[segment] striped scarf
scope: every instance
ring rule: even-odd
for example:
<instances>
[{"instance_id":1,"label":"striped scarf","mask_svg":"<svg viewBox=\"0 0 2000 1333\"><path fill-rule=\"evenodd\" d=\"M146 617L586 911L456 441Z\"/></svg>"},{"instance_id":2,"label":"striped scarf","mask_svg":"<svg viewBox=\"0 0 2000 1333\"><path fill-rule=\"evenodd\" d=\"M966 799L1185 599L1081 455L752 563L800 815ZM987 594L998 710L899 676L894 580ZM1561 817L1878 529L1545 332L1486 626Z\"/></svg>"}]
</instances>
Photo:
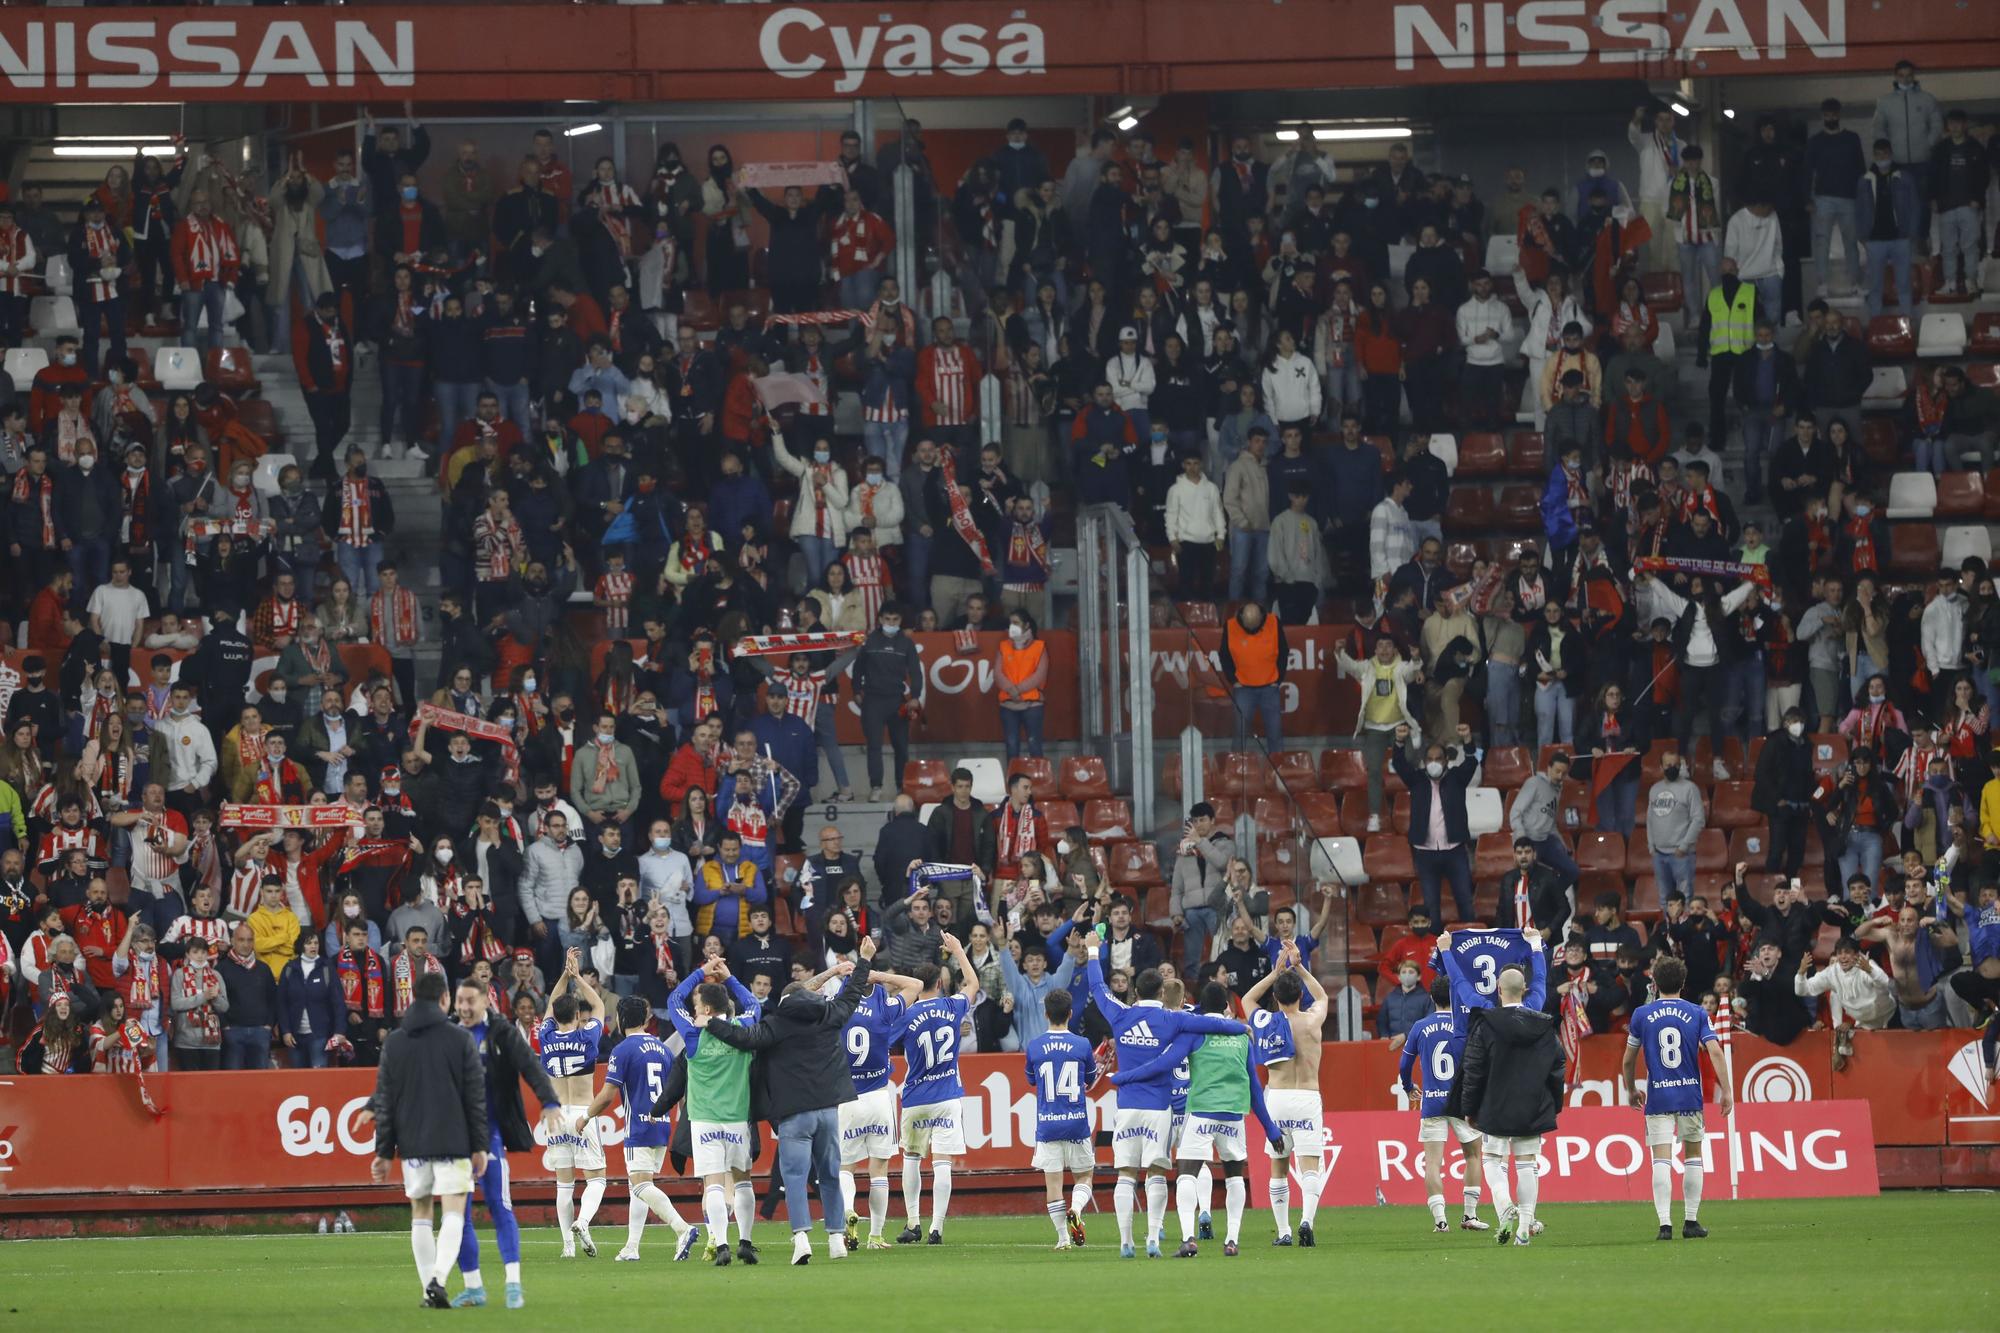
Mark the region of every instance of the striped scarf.
<instances>
[{"instance_id":1,"label":"striped scarf","mask_svg":"<svg viewBox=\"0 0 2000 1333\"><path fill-rule=\"evenodd\" d=\"M956 449L941 450L940 461L944 479L944 487L949 504L951 525L954 531L965 543L977 559L983 575L991 577L995 570L984 536L972 515L968 497L956 478Z\"/></svg>"},{"instance_id":2,"label":"striped scarf","mask_svg":"<svg viewBox=\"0 0 2000 1333\"><path fill-rule=\"evenodd\" d=\"M406 588L379 589L371 598L369 615L371 632L377 643L393 650L414 645L420 637L420 607L415 593Z\"/></svg>"},{"instance_id":3,"label":"striped scarf","mask_svg":"<svg viewBox=\"0 0 2000 1333\"><path fill-rule=\"evenodd\" d=\"M414 998L413 991L416 978L422 974L444 975L443 966L435 956L429 953L424 954L421 967L414 963L412 953L407 949L397 955L391 967L393 991L393 1015L400 1016L409 1008Z\"/></svg>"},{"instance_id":4,"label":"striped scarf","mask_svg":"<svg viewBox=\"0 0 2000 1333\"><path fill-rule=\"evenodd\" d=\"M381 958L375 951L364 947L359 958L351 951L343 950L337 957L336 968L344 1005L350 1013L369 1018L380 1018L386 1016L384 976Z\"/></svg>"},{"instance_id":5,"label":"striped scarf","mask_svg":"<svg viewBox=\"0 0 2000 1333\"><path fill-rule=\"evenodd\" d=\"M221 1021L212 1003L204 998L200 1004L181 1011L182 1022L197 1029L200 1045L205 1046L219 1044L221 1035ZM215 975L207 964L197 968L191 965L182 967L175 975L175 983L182 1001L203 997L207 981Z\"/></svg>"},{"instance_id":6,"label":"striped scarf","mask_svg":"<svg viewBox=\"0 0 2000 1333\"><path fill-rule=\"evenodd\" d=\"M373 538L371 503L372 498L369 479L363 478L343 480L341 492L341 514L338 535L341 541L356 547L369 545Z\"/></svg>"}]
</instances>

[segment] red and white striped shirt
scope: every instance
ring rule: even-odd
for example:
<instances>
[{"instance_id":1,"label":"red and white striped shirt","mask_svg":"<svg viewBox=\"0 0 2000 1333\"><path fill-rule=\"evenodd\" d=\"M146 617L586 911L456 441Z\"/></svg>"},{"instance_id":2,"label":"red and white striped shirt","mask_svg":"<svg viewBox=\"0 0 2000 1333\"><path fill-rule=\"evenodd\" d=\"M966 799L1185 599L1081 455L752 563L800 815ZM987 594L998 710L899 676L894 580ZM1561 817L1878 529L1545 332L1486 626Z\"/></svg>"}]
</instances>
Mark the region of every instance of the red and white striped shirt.
<instances>
[{"instance_id":1,"label":"red and white striped shirt","mask_svg":"<svg viewBox=\"0 0 2000 1333\"><path fill-rule=\"evenodd\" d=\"M816 351L806 357L803 368L799 373L800 377L810 382L816 388L818 401L809 401L799 404L798 410L800 415L823 417L830 415L831 409L832 392L824 358Z\"/></svg>"},{"instance_id":2,"label":"red and white striped shirt","mask_svg":"<svg viewBox=\"0 0 2000 1333\"><path fill-rule=\"evenodd\" d=\"M976 357L960 344L948 346L932 345L920 354L918 393L925 406L927 424L950 427L971 424L977 416L977 383L980 373Z\"/></svg>"},{"instance_id":3,"label":"red and white striped shirt","mask_svg":"<svg viewBox=\"0 0 2000 1333\"><path fill-rule=\"evenodd\" d=\"M864 210L852 217L842 212L833 225L830 244L830 263L836 277L843 278L874 268L880 268L893 243L893 232L883 219L874 213Z\"/></svg>"},{"instance_id":4,"label":"red and white striped shirt","mask_svg":"<svg viewBox=\"0 0 2000 1333\"><path fill-rule=\"evenodd\" d=\"M787 714L801 718L809 728L815 726L825 678L824 671L814 671L803 677L788 673L782 678L788 699Z\"/></svg>"},{"instance_id":5,"label":"red and white striped shirt","mask_svg":"<svg viewBox=\"0 0 2000 1333\"><path fill-rule=\"evenodd\" d=\"M871 628L875 625L881 608L892 590L891 576L885 561L879 556L862 556L850 553L842 559L849 573L849 580L861 597L864 613L864 623Z\"/></svg>"},{"instance_id":6,"label":"red and white striped shirt","mask_svg":"<svg viewBox=\"0 0 2000 1333\"><path fill-rule=\"evenodd\" d=\"M177 888L178 868L187 861L184 821L178 812L168 811L157 817L162 831L161 845L156 846L144 835L145 824L133 828L131 871L135 884L169 883ZM180 852L175 855L166 854L164 833L168 829L180 834L183 840Z\"/></svg>"},{"instance_id":7,"label":"red and white striped shirt","mask_svg":"<svg viewBox=\"0 0 2000 1333\"><path fill-rule=\"evenodd\" d=\"M606 572L600 575L596 587L596 598L603 605L606 630L615 637L623 634L628 629L630 602L635 577L629 572Z\"/></svg>"},{"instance_id":8,"label":"red and white striped shirt","mask_svg":"<svg viewBox=\"0 0 2000 1333\"><path fill-rule=\"evenodd\" d=\"M208 943L212 952L219 951L230 937L231 928L222 917L197 918L191 915L184 915L173 921L161 943L170 943L195 939L201 939Z\"/></svg>"},{"instance_id":9,"label":"red and white striped shirt","mask_svg":"<svg viewBox=\"0 0 2000 1333\"><path fill-rule=\"evenodd\" d=\"M253 861L247 865L237 868L231 876L223 909L226 916L246 918L257 909L259 903L265 867L260 863Z\"/></svg>"}]
</instances>

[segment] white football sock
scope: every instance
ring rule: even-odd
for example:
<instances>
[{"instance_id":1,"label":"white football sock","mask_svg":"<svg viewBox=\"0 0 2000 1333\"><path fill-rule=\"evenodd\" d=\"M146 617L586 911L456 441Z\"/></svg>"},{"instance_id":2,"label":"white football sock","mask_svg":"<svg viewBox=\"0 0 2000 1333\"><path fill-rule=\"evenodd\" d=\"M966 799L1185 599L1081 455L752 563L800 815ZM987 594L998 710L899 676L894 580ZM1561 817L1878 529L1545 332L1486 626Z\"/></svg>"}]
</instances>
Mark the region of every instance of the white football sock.
<instances>
[{"instance_id":1,"label":"white football sock","mask_svg":"<svg viewBox=\"0 0 2000 1333\"><path fill-rule=\"evenodd\" d=\"M421 1290L426 1288L436 1259L436 1241L432 1219L428 1217L413 1217L411 1224L411 1244Z\"/></svg>"},{"instance_id":2,"label":"white football sock","mask_svg":"<svg viewBox=\"0 0 2000 1333\"><path fill-rule=\"evenodd\" d=\"M1133 1244L1133 1216L1136 1198L1137 1184L1131 1177L1120 1175L1114 1190L1115 1211L1122 1245L1129 1246Z\"/></svg>"},{"instance_id":3,"label":"white football sock","mask_svg":"<svg viewBox=\"0 0 2000 1333\"><path fill-rule=\"evenodd\" d=\"M1671 1224L1672 1179L1672 1167L1670 1159L1656 1158L1651 1162L1651 1187L1658 1225L1667 1226Z\"/></svg>"},{"instance_id":4,"label":"white football sock","mask_svg":"<svg viewBox=\"0 0 2000 1333\"><path fill-rule=\"evenodd\" d=\"M1147 1207L1147 1240L1149 1244L1157 1244L1163 1240L1165 1218L1171 1191L1166 1177L1154 1174L1148 1176L1146 1183Z\"/></svg>"},{"instance_id":5,"label":"white football sock","mask_svg":"<svg viewBox=\"0 0 2000 1333\"><path fill-rule=\"evenodd\" d=\"M1210 1164L1203 1164L1197 1174L1198 1197L1199 1213L1208 1214L1213 1212L1214 1179Z\"/></svg>"},{"instance_id":6,"label":"white football sock","mask_svg":"<svg viewBox=\"0 0 2000 1333\"><path fill-rule=\"evenodd\" d=\"M509 1261L504 1264L505 1281L511 1284L518 1284L521 1280L521 1268L520 1261Z\"/></svg>"},{"instance_id":7,"label":"white football sock","mask_svg":"<svg viewBox=\"0 0 2000 1333\"><path fill-rule=\"evenodd\" d=\"M723 1247L728 1245L728 1193L726 1187L720 1184L711 1183L705 1186L703 1197L703 1213L709 1229L708 1241L711 1246Z\"/></svg>"},{"instance_id":8,"label":"white football sock","mask_svg":"<svg viewBox=\"0 0 2000 1333\"><path fill-rule=\"evenodd\" d=\"M1090 1182L1086 1179L1073 1182L1069 1203L1069 1210L1081 1217L1092 1201L1092 1190Z\"/></svg>"},{"instance_id":9,"label":"white football sock","mask_svg":"<svg viewBox=\"0 0 2000 1333\"><path fill-rule=\"evenodd\" d=\"M1067 1215L1067 1207L1063 1200L1059 1199L1046 1203L1046 1212L1056 1233L1059 1245L1069 1244L1066 1225Z\"/></svg>"},{"instance_id":10,"label":"white football sock","mask_svg":"<svg viewBox=\"0 0 2000 1333\"><path fill-rule=\"evenodd\" d=\"M1502 1156L1483 1155L1482 1162L1487 1189L1498 1212L1503 1214L1513 1203L1507 1171L1508 1158Z\"/></svg>"},{"instance_id":11,"label":"white football sock","mask_svg":"<svg viewBox=\"0 0 2000 1333\"><path fill-rule=\"evenodd\" d=\"M574 1250L574 1240L571 1231L574 1219L574 1200L573 1185L558 1182L556 1186L556 1196L555 1200L556 1216L562 1247L566 1250Z\"/></svg>"},{"instance_id":12,"label":"white football sock","mask_svg":"<svg viewBox=\"0 0 2000 1333\"><path fill-rule=\"evenodd\" d=\"M1315 1161L1311 1169L1306 1170L1302 1161L1301 1184L1303 1195L1301 1219L1303 1224L1310 1225L1315 1221L1321 1195L1325 1182L1324 1161Z\"/></svg>"},{"instance_id":13,"label":"white football sock","mask_svg":"<svg viewBox=\"0 0 2000 1333\"><path fill-rule=\"evenodd\" d=\"M1282 1237L1292 1233L1289 1215L1290 1189L1289 1177L1279 1173L1286 1170L1286 1163L1273 1163L1274 1175L1268 1187L1270 1206L1277 1228L1277 1236Z\"/></svg>"},{"instance_id":14,"label":"white football sock","mask_svg":"<svg viewBox=\"0 0 2000 1333\"><path fill-rule=\"evenodd\" d=\"M871 1175L869 1179L868 1206L871 1236L879 1238L884 1234L890 1207L890 1177Z\"/></svg>"},{"instance_id":15,"label":"white football sock","mask_svg":"<svg viewBox=\"0 0 2000 1333\"><path fill-rule=\"evenodd\" d=\"M444 1209L436 1234L436 1252L430 1276L433 1280L444 1284L455 1265L463 1237L465 1218L463 1210L455 1213Z\"/></svg>"},{"instance_id":16,"label":"white football sock","mask_svg":"<svg viewBox=\"0 0 2000 1333\"><path fill-rule=\"evenodd\" d=\"M1539 1183L1537 1158L1531 1156L1517 1158L1515 1166L1516 1186L1520 1210L1521 1226L1525 1229L1531 1228L1534 1221Z\"/></svg>"},{"instance_id":17,"label":"white football sock","mask_svg":"<svg viewBox=\"0 0 2000 1333\"><path fill-rule=\"evenodd\" d=\"M607 1181L602 1177L586 1179L577 1216L577 1225L588 1231L606 1190Z\"/></svg>"},{"instance_id":18,"label":"white football sock","mask_svg":"<svg viewBox=\"0 0 2000 1333\"><path fill-rule=\"evenodd\" d=\"M907 1224L910 1229L918 1229L921 1215L922 1187L922 1162L920 1158L906 1155L903 1160L903 1197Z\"/></svg>"},{"instance_id":19,"label":"white football sock","mask_svg":"<svg viewBox=\"0 0 2000 1333\"><path fill-rule=\"evenodd\" d=\"M1441 1194L1432 1194L1427 1196L1427 1203L1435 1223L1441 1223L1445 1221L1445 1196Z\"/></svg>"},{"instance_id":20,"label":"white football sock","mask_svg":"<svg viewBox=\"0 0 2000 1333\"><path fill-rule=\"evenodd\" d=\"M734 1193L734 1215L739 1241L749 1241L752 1237L752 1230L756 1215L756 1199L754 1189L750 1181L737 1182Z\"/></svg>"},{"instance_id":21,"label":"white football sock","mask_svg":"<svg viewBox=\"0 0 2000 1333\"><path fill-rule=\"evenodd\" d=\"M935 1160L932 1173L933 1195L930 1230L934 1233L941 1233L950 1202L953 1164L948 1160Z\"/></svg>"},{"instance_id":22,"label":"white football sock","mask_svg":"<svg viewBox=\"0 0 2000 1333\"><path fill-rule=\"evenodd\" d=\"M1685 1162L1683 1179L1684 1217L1687 1222L1697 1220L1705 1177L1705 1162L1701 1159L1690 1159Z\"/></svg>"},{"instance_id":23,"label":"white football sock","mask_svg":"<svg viewBox=\"0 0 2000 1333\"><path fill-rule=\"evenodd\" d=\"M677 1237L685 1233L690 1225L680 1214L669 1199L654 1182L649 1181L633 1188L633 1195L643 1206L672 1228Z\"/></svg>"},{"instance_id":24,"label":"white football sock","mask_svg":"<svg viewBox=\"0 0 2000 1333\"><path fill-rule=\"evenodd\" d=\"M636 1252L639 1248L650 1209L646 1203L642 1201L636 1189L632 1193L628 1208L627 1234L626 1247Z\"/></svg>"},{"instance_id":25,"label":"white football sock","mask_svg":"<svg viewBox=\"0 0 2000 1333\"><path fill-rule=\"evenodd\" d=\"M1468 1180L1463 1193L1463 1211L1465 1217L1476 1218L1482 1193L1475 1176L1468 1175Z\"/></svg>"},{"instance_id":26,"label":"white football sock","mask_svg":"<svg viewBox=\"0 0 2000 1333\"><path fill-rule=\"evenodd\" d=\"M1225 1180L1225 1193L1227 1216L1225 1239L1230 1242L1238 1242L1240 1235L1240 1228L1247 1201L1247 1178L1240 1176L1231 1176Z\"/></svg>"},{"instance_id":27,"label":"white football sock","mask_svg":"<svg viewBox=\"0 0 2000 1333\"><path fill-rule=\"evenodd\" d=\"M479 1269L475 1268L470 1270L461 1270L461 1277L462 1285L465 1290L474 1290L483 1289L483 1277Z\"/></svg>"},{"instance_id":28,"label":"white football sock","mask_svg":"<svg viewBox=\"0 0 2000 1333\"><path fill-rule=\"evenodd\" d=\"M859 1212L859 1202L856 1190L856 1179L852 1171L842 1170L839 1174L839 1180L847 1211ZM837 1220L843 1227L845 1222L844 1216Z\"/></svg>"},{"instance_id":29,"label":"white football sock","mask_svg":"<svg viewBox=\"0 0 2000 1333\"><path fill-rule=\"evenodd\" d=\"M1178 1177L1175 1186L1175 1203L1183 1242L1193 1241L1197 1226L1197 1197L1198 1188L1195 1176L1184 1174Z\"/></svg>"}]
</instances>

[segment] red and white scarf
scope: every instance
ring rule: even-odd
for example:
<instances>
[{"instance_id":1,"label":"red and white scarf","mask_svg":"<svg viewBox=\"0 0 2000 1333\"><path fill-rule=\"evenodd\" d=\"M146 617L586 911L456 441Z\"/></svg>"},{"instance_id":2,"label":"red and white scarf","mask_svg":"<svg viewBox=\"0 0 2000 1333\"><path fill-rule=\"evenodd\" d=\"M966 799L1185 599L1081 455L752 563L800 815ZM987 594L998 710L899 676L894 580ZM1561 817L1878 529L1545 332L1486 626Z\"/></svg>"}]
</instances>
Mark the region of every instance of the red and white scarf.
<instances>
[{"instance_id":1,"label":"red and white scarf","mask_svg":"<svg viewBox=\"0 0 2000 1333\"><path fill-rule=\"evenodd\" d=\"M631 597L634 585L634 575L625 571L613 572L607 571L599 576L596 588L596 599L603 604L606 630L614 637L620 637L628 629Z\"/></svg>"},{"instance_id":2,"label":"red and white scarf","mask_svg":"<svg viewBox=\"0 0 2000 1333\"><path fill-rule=\"evenodd\" d=\"M415 592L401 587L394 590L380 589L370 598L370 630L377 643L392 649L414 645L420 638L420 607Z\"/></svg>"},{"instance_id":3,"label":"red and white scarf","mask_svg":"<svg viewBox=\"0 0 2000 1333\"><path fill-rule=\"evenodd\" d=\"M1012 522L1006 563L1012 569L1037 567L1046 574L1050 561L1048 545L1040 524L1031 521L1027 523ZM1010 582L1003 585L1006 590L1021 592L1040 592L1045 586L1045 578L1027 582Z\"/></svg>"},{"instance_id":4,"label":"red and white scarf","mask_svg":"<svg viewBox=\"0 0 2000 1333\"><path fill-rule=\"evenodd\" d=\"M109 276L104 276L104 269L117 269L119 252L119 238L117 232L107 223L86 224L84 231L87 255L93 261L87 279L92 302L106 302L116 298L120 272L115 271Z\"/></svg>"},{"instance_id":5,"label":"red and white scarf","mask_svg":"<svg viewBox=\"0 0 2000 1333\"><path fill-rule=\"evenodd\" d=\"M338 534L340 540L352 546L367 546L373 539L370 481L365 478L344 480L341 485L341 513Z\"/></svg>"},{"instance_id":6,"label":"red and white scarf","mask_svg":"<svg viewBox=\"0 0 2000 1333\"><path fill-rule=\"evenodd\" d=\"M968 496L956 480L955 449L945 449L941 456L941 466L944 476L944 486L949 504L951 526L974 554L984 575L992 576L995 570L984 536L971 512Z\"/></svg>"},{"instance_id":7,"label":"red and white scarf","mask_svg":"<svg viewBox=\"0 0 2000 1333\"><path fill-rule=\"evenodd\" d=\"M190 239L187 247L188 267L198 283L225 280L229 271L237 265L239 257L236 239L227 224L220 219L212 216L205 218L190 214L183 219Z\"/></svg>"},{"instance_id":8,"label":"red and white scarf","mask_svg":"<svg viewBox=\"0 0 2000 1333\"><path fill-rule=\"evenodd\" d=\"M150 469L145 469L135 475L128 470L122 477L121 499L123 503L125 524L124 537L126 546L133 550L144 550L149 544L150 488Z\"/></svg>"},{"instance_id":9,"label":"red and white scarf","mask_svg":"<svg viewBox=\"0 0 2000 1333\"><path fill-rule=\"evenodd\" d=\"M1856 516L1847 520L1844 527L1852 547L1849 569L1853 572L1879 572L1881 567L1873 528L1867 518Z\"/></svg>"},{"instance_id":10,"label":"red and white scarf","mask_svg":"<svg viewBox=\"0 0 2000 1333\"><path fill-rule=\"evenodd\" d=\"M221 1020L212 1003L203 997L201 1004L180 1011L181 1022L197 1029L201 1044L205 1046L219 1044L221 1035ZM175 982L180 998L184 1001L204 996L207 981L216 976L210 966L182 966L175 975Z\"/></svg>"},{"instance_id":11,"label":"red and white scarf","mask_svg":"<svg viewBox=\"0 0 2000 1333\"><path fill-rule=\"evenodd\" d=\"M996 866L1016 867L1024 853L1046 851L1048 842L1048 827L1046 818L1031 800L1017 811L1011 802L1004 803L997 820Z\"/></svg>"},{"instance_id":12,"label":"red and white scarf","mask_svg":"<svg viewBox=\"0 0 2000 1333\"><path fill-rule=\"evenodd\" d=\"M380 955L364 946L361 959L345 949L337 956L336 969L345 1007L351 1013L370 1018L386 1017L385 979Z\"/></svg>"},{"instance_id":13,"label":"red and white scarf","mask_svg":"<svg viewBox=\"0 0 2000 1333\"><path fill-rule=\"evenodd\" d=\"M444 975L443 966L435 956L426 952L421 968L414 963L412 952L405 950L397 955L392 965L393 1001L393 1015L400 1016L408 1009L414 998L413 991L416 978L424 974Z\"/></svg>"},{"instance_id":14,"label":"red and white scarf","mask_svg":"<svg viewBox=\"0 0 2000 1333\"><path fill-rule=\"evenodd\" d=\"M46 472L37 479L24 469L14 477L11 498L14 505L34 505L39 509L41 548L52 550L57 543L53 504L54 492L54 478Z\"/></svg>"},{"instance_id":15,"label":"red and white scarf","mask_svg":"<svg viewBox=\"0 0 2000 1333\"><path fill-rule=\"evenodd\" d=\"M235 870L231 877L224 911L226 916L246 918L258 908L264 871L262 865L254 861Z\"/></svg>"}]
</instances>

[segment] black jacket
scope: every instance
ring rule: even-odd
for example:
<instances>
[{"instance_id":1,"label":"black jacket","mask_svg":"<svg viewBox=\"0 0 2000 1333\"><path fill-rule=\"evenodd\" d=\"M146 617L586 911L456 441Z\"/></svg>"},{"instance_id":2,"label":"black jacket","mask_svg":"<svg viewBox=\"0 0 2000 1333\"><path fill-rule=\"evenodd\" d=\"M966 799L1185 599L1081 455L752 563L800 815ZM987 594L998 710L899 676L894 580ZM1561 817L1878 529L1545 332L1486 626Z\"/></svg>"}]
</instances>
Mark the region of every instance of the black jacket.
<instances>
[{"instance_id":1,"label":"black jacket","mask_svg":"<svg viewBox=\"0 0 2000 1333\"><path fill-rule=\"evenodd\" d=\"M1519 1005L1475 1010L1458 1084L1465 1118L1487 1136L1521 1139L1554 1131L1564 1092L1564 1060L1554 1021L1546 1014Z\"/></svg>"},{"instance_id":2,"label":"black jacket","mask_svg":"<svg viewBox=\"0 0 2000 1333\"><path fill-rule=\"evenodd\" d=\"M763 1117L774 1126L793 1114L829 1108L854 1100L855 1094L841 1032L869 985L867 967L858 965L837 997L831 1002L807 990L790 991L765 1008L757 1025L747 1028L719 1019L711 1019L705 1034L725 1044L759 1053L752 1072L753 1100L763 1108Z\"/></svg>"},{"instance_id":3,"label":"black jacket","mask_svg":"<svg viewBox=\"0 0 2000 1333\"><path fill-rule=\"evenodd\" d=\"M873 859L879 892L877 901L885 907L907 895L909 862L927 859L929 831L914 811L907 815L893 816L885 822L877 836Z\"/></svg>"},{"instance_id":4,"label":"black jacket","mask_svg":"<svg viewBox=\"0 0 2000 1333\"><path fill-rule=\"evenodd\" d=\"M888 635L878 628L871 632L857 654L852 670L855 691L861 700L884 704L901 702L906 696L921 697L923 690L923 671L921 659L913 642L906 634Z\"/></svg>"},{"instance_id":5,"label":"black jacket","mask_svg":"<svg viewBox=\"0 0 2000 1333\"><path fill-rule=\"evenodd\" d=\"M1553 867L1538 862L1528 873L1528 896L1530 911L1536 927L1546 932L1550 940L1559 941L1564 939L1566 924L1571 915L1568 895L1569 881ZM1509 927L1515 923L1515 896L1520 873L1519 869L1511 869L1494 882L1499 904L1498 923Z\"/></svg>"},{"instance_id":6,"label":"black jacket","mask_svg":"<svg viewBox=\"0 0 2000 1333\"><path fill-rule=\"evenodd\" d=\"M1467 749L1456 765L1448 767L1438 782L1444 804L1444 820L1447 839L1456 846L1467 846L1472 842L1466 806L1466 792L1480 768L1477 750ZM1390 760L1393 768L1409 789L1411 806L1409 842L1414 849L1428 834L1431 811L1431 780L1419 765L1412 762L1402 747L1391 749Z\"/></svg>"},{"instance_id":7,"label":"black jacket","mask_svg":"<svg viewBox=\"0 0 2000 1333\"><path fill-rule=\"evenodd\" d=\"M1783 728L1767 735L1755 769L1751 803L1752 809L1770 818L1781 801L1804 803L1810 798L1813 788L1812 750L1810 742L1802 738L1795 742Z\"/></svg>"},{"instance_id":8,"label":"black jacket","mask_svg":"<svg viewBox=\"0 0 2000 1333\"><path fill-rule=\"evenodd\" d=\"M503 1146L509 1151L526 1152L535 1147L531 1127L522 1107L521 1082L525 1078L544 1109L560 1105L552 1083L527 1041L516 1026L497 1013L489 1014L484 1041L477 1046L495 1092L495 1102L486 1111L496 1121Z\"/></svg>"},{"instance_id":9,"label":"black jacket","mask_svg":"<svg viewBox=\"0 0 2000 1333\"><path fill-rule=\"evenodd\" d=\"M457 1159L488 1150L489 1136L484 1074L477 1045L469 1033L447 1021L443 1009L432 1001L416 1000L383 1044L375 1089L370 1103L376 1134L375 1156L388 1159Z\"/></svg>"}]
</instances>

